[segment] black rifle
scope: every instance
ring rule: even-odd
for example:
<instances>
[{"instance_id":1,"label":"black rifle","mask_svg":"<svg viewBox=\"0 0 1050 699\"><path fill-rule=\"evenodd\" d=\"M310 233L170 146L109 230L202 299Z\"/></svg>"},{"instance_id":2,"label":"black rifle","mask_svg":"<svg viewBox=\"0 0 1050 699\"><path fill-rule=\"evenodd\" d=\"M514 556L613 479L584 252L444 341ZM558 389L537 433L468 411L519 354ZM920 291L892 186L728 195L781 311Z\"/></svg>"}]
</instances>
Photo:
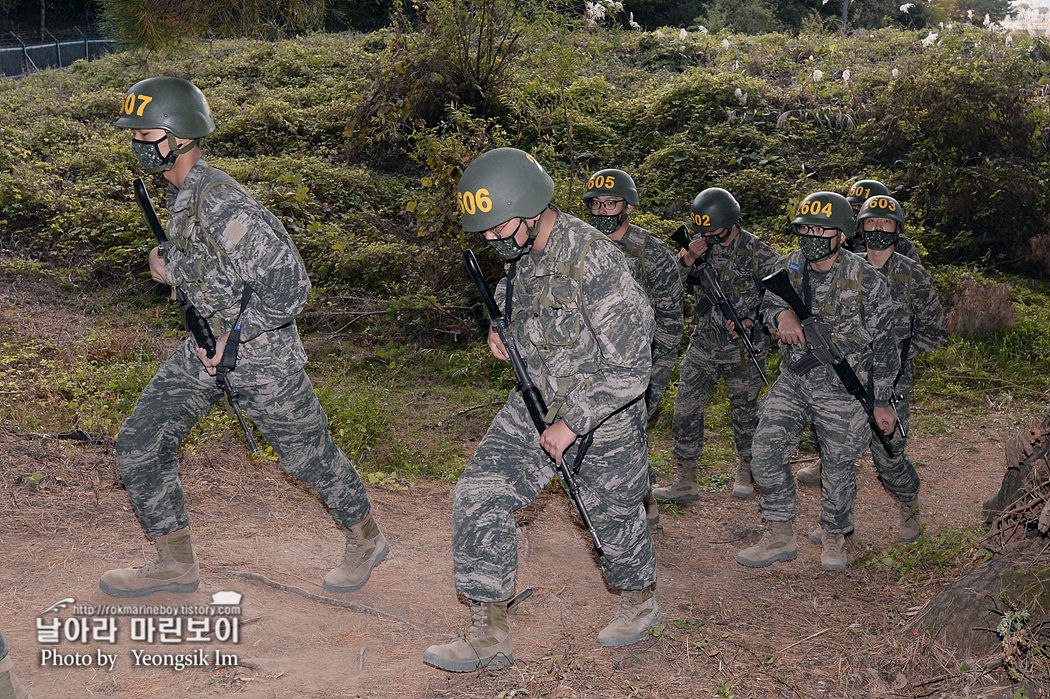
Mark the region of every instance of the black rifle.
<instances>
[{"instance_id":1,"label":"black rifle","mask_svg":"<svg viewBox=\"0 0 1050 699\"><path fill-rule=\"evenodd\" d=\"M719 308L723 316L733 324L735 331L742 342L751 360L766 386L770 386L764 368L759 361L757 352L749 336L750 330L744 327L733 307L721 289L715 272L707 262L706 254L698 259L690 273L691 277L695 275L698 279L705 296L710 306ZM685 225L678 228L672 235L673 240L687 250L692 240Z\"/></svg>"},{"instance_id":2,"label":"black rifle","mask_svg":"<svg viewBox=\"0 0 1050 699\"><path fill-rule=\"evenodd\" d=\"M189 301L183 290L176 286L175 293L180 309L180 314L184 328L192 334L200 348L204 349L208 358L214 357L216 350L216 341L209 324ZM241 410L238 393L230 381L227 367L219 366L216 372L216 386L225 393L228 403L236 416L244 433L249 450L253 453L258 452L258 446ZM163 246L168 240L141 177L133 181L135 200L142 212L148 225L161 247L160 254L163 259L166 251Z\"/></svg>"},{"instance_id":3,"label":"black rifle","mask_svg":"<svg viewBox=\"0 0 1050 699\"><path fill-rule=\"evenodd\" d=\"M463 256L470 274L477 286L489 313L492 326L496 331L506 349L524 402L538 433L542 435L548 426L545 419L548 410L540 391L531 381L524 361L517 349L507 321L492 296L479 265L472 251L464 250ZM603 556L603 547L598 534L593 525L579 491L575 476L579 471L583 459L593 440L593 431L583 438L577 451L575 463L570 470L564 458L561 464L556 466L566 491L576 508L585 527L591 536L594 547L599 556Z\"/></svg>"},{"instance_id":4,"label":"black rifle","mask_svg":"<svg viewBox=\"0 0 1050 699\"><path fill-rule=\"evenodd\" d=\"M855 372L833 342L830 328L826 322L810 312L791 284L787 271L783 269L761 280L767 290L784 300L797 317L804 331L807 348L806 355L790 365L791 370L803 375L820 364L831 365L847 392L861 404L866 414L869 425L889 455L894 455L888 438L879 427L874 415L874 407L866 389L860 382Z\"/></svg>"}]
</instances>

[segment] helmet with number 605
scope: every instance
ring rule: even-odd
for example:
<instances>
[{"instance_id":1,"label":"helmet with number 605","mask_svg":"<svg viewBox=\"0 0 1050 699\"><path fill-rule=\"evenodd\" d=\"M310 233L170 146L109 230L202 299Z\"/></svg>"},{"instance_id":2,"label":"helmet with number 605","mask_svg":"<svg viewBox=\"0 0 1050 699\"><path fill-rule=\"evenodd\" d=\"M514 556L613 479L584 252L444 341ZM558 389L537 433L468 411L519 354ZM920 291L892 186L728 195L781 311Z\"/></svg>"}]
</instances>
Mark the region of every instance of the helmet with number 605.
<instances>
[{"instance_id":1,"label":"helmet with number 605","mask_svg":"<svg viewBox=\"0 0 1050 699\"><path fill-rule=\"evenodd\" d=\"M855 222L853 209L847 199L838 193L828 192L817 192L807 196L800 204L792 221L792 225L805 225L818 226L826 228L836 228L843 232L852 233L855 229Z\"/></svg>"},{"instance_id":2,"label":"helmet with number 605","mask_svg":"<svg viewBox=\"0 0 1050 699\"><path fill-rule=\"evenodd\" d=\"M213 132L215 127L209 106L202 92L190 82L180 78L164 76L142 80L131 87L126 94L120 110L120 115L115 124L118 128L150 130L161 129L177 138L190 139L199 139Z\"/></svg>"},{"instance_id":3,"label":"helmet with number 605","mask_svg":"<svg viewBox=\"0 0 1050 699\"><path fill-rule=\"evenodd\" d=\"M856 231L861 232L863 220L870 218L886 218L897 222L897 234L903 234L905 223L901 204L895 199L887 195L879 195L868 198L857 215L856 224Z\"/></svg>"},{"instance_id":4,"label":"helmet with number 605","mask_svg":"<svg viewBox=\"0 0 1050 699\"><path fill-rule=\"evenodd\" d=\"M530 218L542 212L552 200L554 188L553 180L532 156L516 148L498 148L482 154L473 160L464 171L457 188L457 201L459 210L462 214L463 230L467 232L479 232L488 230L513 218Z\"/></svg>"},{"instance_id":5,"label":"helmet with number 605","mask_svg":"<svg viewBox=\"0 0 1050 699\"><path fill-rule=\"evenodd\" d=\"M695 233L702 234L719 229L728 229L735 225L739 220L742 208L729 191L721 188L713 187L701 191L694 199L690 208L690 229Z\"/></svg>"},{"instance_id":6,"label":"helmet with number 605","mask_svg":"<svg viewBox=\"0 0 1050 699\"><path fill-rule=\"evenodd\" d=\"M861 205L871 197L879 195L889 195L888 187L879 181L870 179L856 181L850 188L846 196L847 200L856 208Z\"/></svg>"},{"instance_id":7,"label":"helmet with number 605","mask_svg":"<svg viewBox=\"0 0 1050 699\"><path fill-rule=\"evenodd\" d=\"M586 189L583 198L585 204L590 199L600 196L616 196L622 198L629 204L636 207L640 205L640 200L634 180L628 173L618 169L606 169L594 173L588 180Z\"/></svg>"}]
</instances>

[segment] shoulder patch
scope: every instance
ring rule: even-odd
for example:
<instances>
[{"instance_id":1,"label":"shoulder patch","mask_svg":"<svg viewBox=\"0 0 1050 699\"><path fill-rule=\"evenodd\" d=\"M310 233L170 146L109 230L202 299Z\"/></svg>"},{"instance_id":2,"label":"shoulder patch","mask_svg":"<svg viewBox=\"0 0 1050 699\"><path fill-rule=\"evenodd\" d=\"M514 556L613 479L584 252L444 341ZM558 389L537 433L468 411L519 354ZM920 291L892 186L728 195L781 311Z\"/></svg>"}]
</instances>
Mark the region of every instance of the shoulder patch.
<instances>
[{"instance_id":1,"label":"shoulder patch","mask_svg":"<svg viewBox=\"0 0 1050 699\"><path fill-rule=\"evenodd\" d=\"M246 233L248 229L239 220L231 220L222 233L223 237L227 239L231 245L235 245L239 243Z\"/></svg>"},{"instance_id":2,"label":"shoulder patch","mask_svg":"<svg viewBox=\"0 0 1050 699\"><path fill-rule=\"evenodd\" d=\"M792 261L787 264L789 270L797 272L801 269L800 265L797 261Z\"/></svg>"}]
</instances>

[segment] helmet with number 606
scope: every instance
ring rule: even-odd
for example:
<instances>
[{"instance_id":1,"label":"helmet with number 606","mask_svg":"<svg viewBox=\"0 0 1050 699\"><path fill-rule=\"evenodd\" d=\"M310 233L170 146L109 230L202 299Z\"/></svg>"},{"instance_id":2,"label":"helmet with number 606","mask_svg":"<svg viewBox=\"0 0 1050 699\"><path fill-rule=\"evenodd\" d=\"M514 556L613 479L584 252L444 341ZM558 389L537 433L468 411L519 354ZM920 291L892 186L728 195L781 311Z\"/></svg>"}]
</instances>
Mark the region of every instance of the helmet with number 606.
<instances>
[{"instance_id":1,"label":"helmet with number 606","mask_svg":"<svg viewBox=\"0 0 1050 699\"><path fill-rule=\"evenodd\" d=\"M895 199L887 195L871 196L864 204L857 215L856 224L856 231L861 232L863 220L871 218L886 218L897 222L897 234L903 234L905 223L901 204Z\"/></svg>"},{"instance_id":2,"label":"helmet with number 606","mask_svg":"<svg viewBox=\"0 0 1050 699\"><path fill-rule=\"evenodd\" d=\"M742 208L729 191L721 188L713 187L701 191L694 199L690 208L690 229L695 233L702 234L719 229L728 229L735 225L739 220Z\"/></svg>"},{"instance_id":3,"label":"helmet with number 606","mask_svg":"<svg viewBox=\"0 0 1050 699\"><path fill-rule=\"evenodd\" d=\"M817 192L807 196L800 204L792 221L793 225L805 225L818 226L826 228L836 228L843 232L852 233L855 229L855 222L853 209L847 199L838 193L828 192Z\"/></svg>"},{"instance_id":4,"label":"helmet with number 606","mask_svg":"<svg viewBox=\"0 0 1050 699\"><path fill-rule=\"evenodd\" d=\"M879 181L870 179L856 181L849 189L846 198L855 209L860 206L871 197L879 195L889 195L888 187Z\"/></svg>"},{"instance_id":5,"label":"helmet with number 606","mask_svg":"<svg viewBox=\"0 0 1050 699\"><path fill-rule=\"evenodd\" d=\"M605 169L595 173L589 178L583 198L585 205L588 200L600 196L616 196L622 198L629 204L636 207L640 205L640 200L634 180L628 173L618 169Z\"/></svg>"},{"instance_id":6,"label":"helmet with number 606","mask_svg":"<svg viewBox=\"0 0 1050 699\"><path fill-rule=\"evenodd\" d=\"M142 80L131 87L126 94L115 126L119 128L148 130L161 129L177 138L188 139L198 139L214 132L215 126L209 106L202 92L190 82L180 78L164 76Z\"/></svg>"},{"instance_id":7,"label":"helmet with number 606","mask_svg":"<svg viewBox=\"0 0 1050 699\"><path fill-rule=\"evenodd\" d=\"M484 153L473 160L464 171L457 188L457 204L462 216L463 230L467 232L479 232L488 230L513 218L530 218L542 212L552 200L554 188L553 180L532 156L516 148L499 148Z\"/></svg>"}]
</instances>

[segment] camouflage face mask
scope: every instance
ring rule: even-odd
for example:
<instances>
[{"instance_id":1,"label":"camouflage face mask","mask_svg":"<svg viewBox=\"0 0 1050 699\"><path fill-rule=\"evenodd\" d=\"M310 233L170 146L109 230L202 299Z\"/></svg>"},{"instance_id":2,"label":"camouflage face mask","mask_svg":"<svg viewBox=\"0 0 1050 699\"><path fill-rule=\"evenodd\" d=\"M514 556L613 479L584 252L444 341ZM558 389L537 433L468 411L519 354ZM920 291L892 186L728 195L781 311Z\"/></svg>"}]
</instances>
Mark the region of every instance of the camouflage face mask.
<instances>
[{"instance_id":1,"label":"camouflage face mask","mask_svg":"<svg viewBox=\"0 0 1050 699\"><path fill-rule=\"evenodd\" d=\"M895 244L897 237L896 230L892 231L863 231L863 238L867 248L877 250L884 250Z\"/></svg>"},{"instance_id":2,"label":"camouflage face mask","mask_svg":"<svg viewBox=\"0 0 1050 699\"><path fill-rule=\"evenodd\" d=\"M810 262L815 262L828 258L836 252L837 246L833 247L832 243L837 239L833 237L812 236L806 235L798 235L799 245L804 257Z\"/></svg>"},{"instance_id":3,"label":"camouflage face mask","mask_svg":"<svg viewBox=\"0 0 1050 699\"><path fill-rule=\"evenodd\" d=\"M497 252L501 258L508 262L518 259L526 252L531 249L533 242L533 238L530 234L525 243L520 245L517 243L516 236L523 222L522 220L515 229L514 233L509 236L500 238L493 239L488 241ZM526 223L526 231L530 230Z\"/></svg>"},{"instance_id":4,"label":"camouflage face mask","mask_svg":"<svg viewBox=\"0 0 1050 699\"><path fill-rule=\"evenodd\" d=\"M148 174L153 174L170 170L179 155L173 149L166 157L160 153L159 145L167 139L167 134L154 141L147 141L133 138L131 143L133 152L138 162Z\"/></svg>"}]
</instances>

